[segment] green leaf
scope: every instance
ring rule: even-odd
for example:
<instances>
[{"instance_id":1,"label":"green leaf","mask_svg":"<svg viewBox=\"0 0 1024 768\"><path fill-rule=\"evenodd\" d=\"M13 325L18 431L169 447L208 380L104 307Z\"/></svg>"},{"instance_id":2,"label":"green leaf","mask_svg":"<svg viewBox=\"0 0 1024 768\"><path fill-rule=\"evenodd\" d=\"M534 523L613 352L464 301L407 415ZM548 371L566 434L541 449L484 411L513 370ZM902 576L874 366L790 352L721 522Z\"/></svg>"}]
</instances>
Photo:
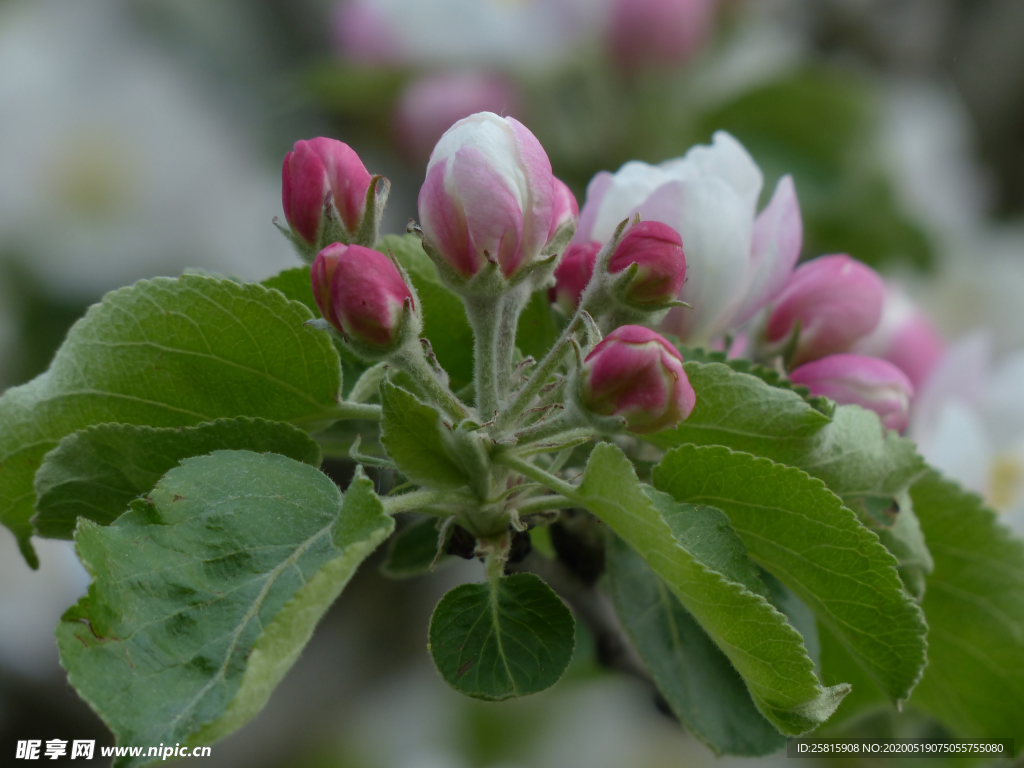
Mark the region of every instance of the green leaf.
<instances>
[{"instance_id":1,"label":"green leaf","mask_svg":"<svg viewBox=\"0 0 1024 768\"><path fill-rule=\"evenodd\" d=\"M380 387L380 393L382 406L381 441L389 456L406 477L422 485L438 488L460 488L468 482L457 464L449 457L440 430L447 429L436 409L419 401L413 394L385 380Z\"/></svg>"},{"instance_id":2,"label":"green leaf","mask_svg":"<svg viewBox=\"0 0 1024 768\"><path fill-rule=\"evenodd\" d=\"M79 516L102 525L109 524L126 511L131 500L149 492L163 475L188 457L204 455L223 449L247 450L258 453L274 452L319 467L321 459L320 446L303 431L286 423L241 417L234 419L221 419L194 427L158 428L120 424L101 424L67 435L44 459L34 482L38 512L32 520L40 536L71 539Z\"/></svg>"},{"instance_id":3,"label":"green leaf","mask_svg":"<svg viewBox=\"0 0 1024 768\"><path fill-rule=\"evenodd\" d=\"M559 680L571 660L575 646L575 624L571 613L547 584L533 574L519 573L487 583L464 584L448 592L437 605L431 619L429 633L431 655L443 678L455 689L474 698L497 701L538 692L551 686Z\"/></svg>"},{"instance_id":4,"label":"green leaf","mask_svg":"<svg viewBox=\"0 0 1024 768\"><path fill-rule=\"evenodd\" d=\"M911 488L912 501L935 564L922 605L930 627L929 646L930 663L910 702L939 719L957 735L974 738L1013 738L1016 751L1024 744L1024 544L1003 527L977 496L932 472Z\"/></svg>"},{"instance_id":5,"label":"green leaf","mask_svg":"<svg viewBox=\"0 0 1024 768\"><path fill-rule=\"evenodd\" d=\"M13 530L28 561L36 562L29 540L34 500L33 477L45 454L68 434L98 423L118 422L159 427L188 426L220 418L250 416L289 422L311 430L331 420L342 380L338 360L328 335L302 326L311 317L308 308L262 286L187 274L179 279L159 278L112 292L75 324L47 372L26 385L7 390L0 402L0 521Z\"/></svg>"},{"instance_id":6,"label":"green leaf","mask_svg":"<svg viewBox=\"0 0 1024 768\"><path fill-rule=\"evenodd\" d=\"M151 494L151 502L134 501L131 511L106 528L84 520L76 533L78 553L94 578L87 595L66 612L57 628L58 648L71 683L113 731L119 745L146 746L161 743L207 744L233 731L262 708L271 692L297 658L319 620L362 562L394 528L369 480L359 472L343 499L333 481L312 467L281 456L240 451L225 451L186 460L164 477ZM144 758L121 758L114 763L122 768L153 762Z\"/></svg>"},{"instance_id":7,"label":"green leaf","mask_svg":"<svg viewBox=\"0 0 1024 768\"><path fill-rule=\"evenodd\" d=\"M811 610L805 603L769 572L761 570L759 576L766 587L771 601L787 618L792 626L800 633L803 638L808 654L818 668L821 654L821 646L816 618ZM835 680L826 682L840 682L840 677Z\"/></svg>"},{"instance_id":8,"label":"green leaf","mask_svg":"<svg viewBox=\"0 0 1024 768\"><path fill-rule=\"evenodd\" d=\"M853 505L863 523L878 535L881 542L898 560L898 571L907 590L920 601L925 593L927 576L933 571L934 561L927 547L908 492L902 492L894 503L888 504L871 499L855 499Z\"/></svg>"},{"instance_id":9,"label":"green leaf","mask_svg":"<svg viewBox=\"0 0 1024 768\"><path fill-rule=\"evenodd\" d=\"M669 494L645 486L643 490L666 522L674 537L685 550L689 552L704 565L754 593L769 599L768 589L761 579L756 565L749 558L744 543L732 528L727 516L719 509L709 506L679 503Z\"/></svg>"},{"instance_id":10,"label":"green leaf","mask_svg":"<svg viewBox=\"0 0 1024 768\"><path fill-rule=\"evenodd\" d=\"M831 421L794 392L771 386L755 376L736 372L721 363L704 364L689 361L684 366L689 380L697 395L696 406L690 417L676 428L646 437L664 449L686 444L726 446L734 450L765 457L775 462L797 467L822 480L831 490L849 503L858 498L892 499L905 489L925 471L925 465L912 442L882 428L876 414L853 405L836 407Z\"/></svg>"},{"instance_id":11,"label":"green leaf","mask_svg":"<svg viewBox=\"0 0 1024 768\"><path fill-rule=\"evenodd\" d=\"M424 575L454 560L451 556L438 552L442 545L438 518L431 516L423 516L400 529L390 540L386 559L380 567L382 573L391 578L401 579Z\"/></svg>"},{"instance_id":12,"label":"green leaf","mask_svg":"<svg viewBox=\"0 0 1024 768\"><path fill-rule=\"evenodd\" d=\"M305 304L314 318L320 317L319 309L316 304L311 288L310 269L307 265L287 269L261 282L263 286L280 291L289 299ZM332 341L339 355L343 372L344 392L346 396L355 384L361 374L370 367L368 363L358 358L341 343L332 337Z\"/></svg>"},{"instance_id":13,"label":"green leaf","mask_svg":"<svg viewBox=\"0 0 1024 768\"><path fill-rule=\"evenodd\" d=\"M824 624L818 623L818 632L821 644L820 659L821 677L826 683L835 680L842 680L851 684L851 693L846 696L826 727L826 733L835 733L847 723L877 711L892 711L891 703L866 672L850 654L841 641ZM912 698L917 696L916 688Z\"/></svg>"},{"instance_id":14,"label":"green leaf","mask_svg":"<svg viewBox=\"0 0 1024 768\"><path fill-rule=\"evenodd\" d=\"M262 281L261 285L267 288L278 290L290 300L302 303L307 307L314 318L319 316L319 309L313 296L311 285L311 268L307 264L287 269Z\"/></svg>"},{"instance_id":15,"label":"green leaf","mask_svg":"<svg viewBox=\"0 0 1024 768\"><path fill-rule=\"evenodd\" d=\"M697 347L692 348L676 344L685 362L712 363L721 363L738 373L745 373L755 376L771 386L797 393L816 410L831 418L836 404L824 396L812 396L807 388L793 383L776 369L742 358L729 358L725 352Z\"/></svg>"},{"instance_id":16,"label":"green leaf","mask_svg":"<svg viewBox=\"0 0 1024 768\"><path fill-rule=\"evenodd\" d=\"M546 289L533 293L521 315L517 326L516 346L524 356L533 356L535 360L541 360L559 337L560 331L556 324L556 319Z\"/></svg>"},{"instance_id":17,"label":"green leaf","mask_svg":"<svg viewBox=\"0 0 1024 768\"><path fill-rule=\"evenodd\" d=\"M450 384L455 391L473 382L473 359L474 337L461 299L442 284L438 276L436 268L424 251L419 238L413 235L398 236L389 235L382 238L376 249L385 253L391 251L408 274L417 292L424 321L423 334L429 341L440 365L449 374Z\"/></svg>"},{"instance_id":18,"label":"green leaf","mask_svg":"<svg viewBox=\"0 0 1024 768\"><path fill-rule=\"evenodd\" d=\"M752 755L770 754L784 747L787 740L758 711L740 675L666 585L634 551L618 537L608 537L606 584L619 617L660 692L684 726L717 754Z\"/></svg>"},{"instance_id":19,"label":"green leaf","mask_svg":"<svg viewBox=\"0 0 1024 768\"><path fill-rule=\"evenodd\" d=\"M746 546L750 556L792 590L837 635L884 692L895 702L905 700L919 679L926 661L925 624L919 607L904 591L896 570L897 561L824 484L800 470L718 446L685 446L669 451L654 471L653 484L680 502L711 505L723 511Z\"/></svg>"},{"instance_id":20,"label":"green leaf","mask_svg":"<svg viewBox=\"0 0 1024 768\"><path fill-rule=\"evenodd\" d=\"M734 440L767 451L779 451L781 446L802 445L831 424L829 417L814 408L794 391L773 386L753 375L734 371L723 363L685 362L684 369L697 397L694 410L688 419L675 428L651 436L652 441L667 448L686 443L729 445L722 440Z\"/></svg>"},{"instance_id":21,"label":"green leaf","mask_svg":"<svg viewBox=\"0 0 1024 768\"><path fill-rule=\"evenodd\" d=\"M630 462L617 447L601 442L592 453L576 496L580 503L597 516L644 558L725 654L742 677L760 712L784 734L796 735L815 728L829 717L849 688L841 685L826 689L820 685L800 634L766 598L706 565L716 560L714 548L702 546L693 552L675 537L670 527L638 480Z\"/></svg>"}]
</instances>

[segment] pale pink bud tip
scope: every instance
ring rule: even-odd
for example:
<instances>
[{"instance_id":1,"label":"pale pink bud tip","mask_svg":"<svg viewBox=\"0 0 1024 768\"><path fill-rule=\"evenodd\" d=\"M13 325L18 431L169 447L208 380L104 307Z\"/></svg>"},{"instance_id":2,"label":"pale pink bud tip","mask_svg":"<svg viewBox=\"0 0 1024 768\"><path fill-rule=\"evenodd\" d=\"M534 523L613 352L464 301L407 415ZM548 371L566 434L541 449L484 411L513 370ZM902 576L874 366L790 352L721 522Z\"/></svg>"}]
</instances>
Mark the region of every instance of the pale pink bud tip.
<instances>
[{"instance_id":1,"label":"pale pink bud tip","mask_svg":"<svg viewBox=\"0 0 1024 768\"><path fill-rule=\"evenodd\" d=\"M902 432L907 426L910 402L914 391L913 385L904 373L894 365L881 359L851 354L835 354L800 366L791 373L790 378L793 383L807 387L814 396L825 396L842 405L855 404L876 412L885 427Z\"/></svg>"},{"instance_id":2,"label":"pale pink bud tip","mask_svg":"<svg viewBox=\"0 0 1024 768\"><path fill-rule=\"evenodd\" d=\"M497 261L503 274L509 276L537 258L547 241L555 215L555 183L547 155L535 136L515 119L484 112L460 120L444 134L432 152L418 202L419 217L426 243L435 250L451 269L467 278L476 274L487 261Z\"/></svg>"},{"instance_id":3,"label":"pale pink bud tip","mask_svg":"<svg viewBox=\"0 0 1024 768\"><path fill-rule=\"evenodd\" d=\"M347 336L363 344L374 347L386 347L394 342L401 327L405 301L413 301L411 292L398 270L389 258L377 251L360 246L336 243L329 246L319 253L311 271L312 289L319 308L324 317Z\"/></svg>"},{"instance_id":4,"label":"pale pink bud tip","mask_svg":"<svg viewBox=\"0 0 1024 768\"><path fill-rule=\"evenodd\" d=\"M628 431L644 434L671 428L687 418L695 406L696 396L687 378L679 352L664 338L655 332L642 326L626 325L614 330L586 356L582 372L582 401L585 408L600 416L623 418Z\"/></svg>"},{"instance_id":5,"label":"pale pink bud tip","mask_svg":"<svg viewBox=\"0 0 1024 768\"><path fill-rule=\"evenodd\" d=\"M616 247L609 261L608 270L613 275L625 270L635 263L640 267L628 291L627 298L639 304L662 304L676 298L685 283L686 262L680 235L668 225L655 221L643 221L631 227Z\"/></svg>"},{"instance_id":6,"label":"pale pink bud tip","mask_svg":"<svg viewBox=\"0 0 1024 768\"><path fill-rule=\"evenodd\" d=\"M548 235L549 241L560 228L571 222L579 221L579 208L577 200L567 185L558 178L553 177L553 192L554 196L552 220Z\"/></svg>"},{"instance_id":7,"label":"pale pink bud tip","mask_svg":"<svg viewBox=\"0 0 1024 768\"><path fill-rule=\"evenodd\" d=\"M592 278L598 253L602 245L596 242L570 244L554 272L556 284L551 293L551 300L557 303L567 315L572 315L578 306L583 293Z\"/></svg>"},{"instance_id":8,"label":"pale pink bud tip","mask_svg":"<svg viewBox=\"0 0 1024 768\"><path fill-rule=\"evenodd\" d=\"M364 212L366 195L372 178L357 155L348 145L336 140L321 137L297 142L293 150L285 156L282 168L282 200L285 216L293 232L310 245L316 245L323 222L324 204L328 192L332 193L335 206L346 229L353 232L357 229Z\"/></svg>"},{"instance_id":9,"label":"pale pink bud tip","mask_svg":"<svg viewBox=\"0 0 1024 768\"><path fill-rule=\"evenodd\" d=\"M800 335L791 364L798 365L831 354L849 351L855 342L873 331L880 321L885 293L885 286L878 274L869 267L845 255L833 255L816 258L796 268L775 302L766 327L767 340L772 343L782 342L789 336L796 322L800 322Z\"/></svg>"}]
</instances>

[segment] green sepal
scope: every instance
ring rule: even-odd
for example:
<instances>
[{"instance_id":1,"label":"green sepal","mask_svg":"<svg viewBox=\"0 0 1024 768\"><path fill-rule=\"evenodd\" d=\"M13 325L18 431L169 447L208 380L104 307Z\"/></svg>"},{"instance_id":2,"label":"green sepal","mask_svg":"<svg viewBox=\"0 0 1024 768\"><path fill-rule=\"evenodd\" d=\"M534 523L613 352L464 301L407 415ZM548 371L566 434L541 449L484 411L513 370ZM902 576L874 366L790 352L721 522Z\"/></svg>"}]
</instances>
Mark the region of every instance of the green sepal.
<instances>
[{"instance_id":1,"label":"green sepal","mask_svg":"<svg viewBox=\"0 0 1024 768\"><path fill-rule=\"evenodd\" d=\"M449 455L446 434L452 427L442 420L439 410L420 401L412 393L386 380L379 385L382 408L381 442L390 457L407 478L427 487L443 489L457 489L471 484L460 465Z\"/></svg>"},{"instance_id":2,"label":"green sepal","mask_svg":"<svg viewBox=\"0 0 1024 768\"><path fill-rule=\"evenodd\" d=\"M421 516L398 530L390 539L386 557L380 568L381 573L390 578L403 579L425 575L440 567L451 563L456 559L444 553L444 549L451 535L451 525L444 526L442 520L431 516Z\"/></svg>"}]
</instances>

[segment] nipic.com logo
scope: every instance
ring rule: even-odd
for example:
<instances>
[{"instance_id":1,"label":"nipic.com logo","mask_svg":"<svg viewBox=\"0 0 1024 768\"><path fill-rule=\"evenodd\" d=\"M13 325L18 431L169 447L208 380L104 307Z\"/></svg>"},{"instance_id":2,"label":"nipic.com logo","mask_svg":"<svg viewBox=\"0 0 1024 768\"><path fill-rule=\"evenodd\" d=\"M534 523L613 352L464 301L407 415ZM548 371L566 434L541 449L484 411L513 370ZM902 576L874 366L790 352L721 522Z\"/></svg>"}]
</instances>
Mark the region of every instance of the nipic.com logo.
<instances>
[{"instance_id":1,"label":"nipic.com logo","mask_svg":"<svg viewBox=\"0 0 1024 768\"><path fill-rule=\"evenodd\" d=\"M18 740L15 759L24 760L56 759L61 758L92 760L96 755L95 740L72 740L52 739L50 740ZM99 757L154 757L164 760L181 757L203 757L210 756L211 750L210 746L194 747L161 744L152 747L106 746L99 749Z\"/></svg>"}]
</instances>

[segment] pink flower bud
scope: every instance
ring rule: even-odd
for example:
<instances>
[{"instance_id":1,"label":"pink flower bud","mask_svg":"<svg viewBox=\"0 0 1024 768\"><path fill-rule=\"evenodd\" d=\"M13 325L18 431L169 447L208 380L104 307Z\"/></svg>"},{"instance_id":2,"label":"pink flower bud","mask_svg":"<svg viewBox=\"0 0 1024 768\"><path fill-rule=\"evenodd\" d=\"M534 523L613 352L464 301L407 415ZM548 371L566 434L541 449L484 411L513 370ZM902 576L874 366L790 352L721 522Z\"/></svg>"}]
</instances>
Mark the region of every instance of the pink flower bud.
<instances>
[{"instance_id":1,"label":"pink flower bud","mask_svg":"<svg viewBox=\"0 0 1024 768\"><path fill-rule=\"evenodd\" d=\"M551 300L559 304L565 314L571 316L579 305L580 298L592 278L598 253L602 246L597 241L587 243L574 243L568 246L554 273L556 284L551 293Z\"/></svg>"},{"instance_id":2,"label":"pink flower bud","mask_svg":"<svg viewBox=\"0 0 1024 768\"><path fill-rule=\"evenodd\" d=\"M907 376L894 365L881 359L851 354L836 354L819 359L796 368L790 375L791 382L807 387L813 395L827 396L839 404L855 404L876 412L885 427L902 432L907 426L910 401L914 391L913 386Z\"/></svg>"},{"instance_id":3,"label":"pink flower bud","mask_svg":"<svg viewBox=\"0 0 1024 768\"><path fill-rule=\"evenodd\" d=\"M681 63L690 58L707 39L714 22L715 0L615 0L611 12L610 37L609 42L612 55L625 70L631 71L644 66L667 67Z\"/></svg>"},{"instance_id":4,"label":"pink flower bud","mask_svg":"<svg viewBox=\"0 0 1024 768\"><path fill-rule=\"evenodd\" d=\"M404 156L420 164L428 158L432 149L445 132L458 120L479 112L486 111L504 114L518 112L519 95L512 83L501 77L480 72L454 72L428 75L415 80L406 87L400 96L395 114L395 137Z\"/></svg>"},{"instance_id":5,"label":"pink flower bud","mask_svg":"<svg viewBox=\"0 0 1024 768\"><path fill-rule=\"evenodd\" d=\"M630 227L613 252L608 265L609 273L616 274L626 270L635 262L639 268L636 277L629 288L626 298L638 304L663 304L676 298L682 288L685 279L686 263L680 235L668 225L655 221L643 221Z\"/></svg>"},{"instance_id":6,"label":"pink flower bud","mask_svg":"<svg viewBox=\"0 0 1024 768\"><path fill-rule=\"evenodd\" d=\"M433 150L418 201L419 216L426 243L457 273L468 278L476 274L488 260L496 261L506 277L534 261L546 244L554 216L555 186L549 160L543 148L531 132L516 120L484 111L459 121L446 132Z\"/></svg>"},{"instance_id":7,"label":"pink flower bud","mask_svg":"<svg viewBox=\"0 0 1024 768\"><path fill-rule=\"evenodd\" d=\"M321 137L297 142L293 150L285 156L282 169L282 193L284 213L293 232L311 245L316 245L323 224L324 204L327 193L332 192L335 206L346 229L353 232L357 229L364 212L366 195L372 178L357 155L348 145L336 140Z\"/></svg>"},{"instance_id":8,"label":"pink flower bud","mask_svg":"<svg viewBox=\"0 0 1024 768\"><path fill-rule=\"evenodd\" d=\"M623 418L630 432L645 434L673 427L688 417L694 408L696 397L685 373L680 353L665 339L654 331L641 326L627 325L615 329L598 344L585 359L582 374L581 399L585 408L601 416Z\"/></svg>"},{"instance_id":9,"label":"pink flower bud","mask_svg":"<svg viewBox=\"0 0 1024 768\"><path fill-rule=\"evenodd\" d=\"M876 272L869 267L845 255L833 255L816 258L799 266L793 273L773 304L766 328L766 339L771 343L783 342L792 331L795 323L800 322L799 342L791 362L796 365L835 353L848 351L856 341L874 330L881 316L885 292L884 284Z\"/></svg>"},{"instance_id":10,"label":"pink flower bud","mask_svg":"<svg viewBox=\"0 0 1024 768\"><path fill-rule=\"evenodd\" d=\"M573 221L577 221L579 217L579 208L576 198L566 184L559 179L553 177L554 187L554 203L552 220L548 235L549 241L561 227Z\"/></svg>"},{"instance_id":11,"label":"pink flower bud","mask_svg":"<svg viewBox=\"0 0 1024 768\"><path fill-rule=\"evenodd\" d=\"M916 389L920 389L945 354L945 341L930 319L899 289L888 287L881 319L875 331L858 342L854 349L856 353L885 359L899 367L908 377Z\"/></svg>"},{"instance_id":12,"label":"pink flower bud","mask_svg":"<svg viewBox=\"0 0 1024 768\"><path fill-rule=\"evenodd\" d=\"M315 301L322 317L333 325L340 331L341 328L333 311L331 292L331 284L340 256L347 250L343 244L334 244L322 250L315 258L311 268L311 287Z\"/></svg>"},{"instance_id":13,"label":"pink flower bud","mask_svg":"<svg viewBox=\"0 0 1024 768\"><path fill-rule=\"evenodd\" d=\"M311 274L313 294L324 318L351 339L371 347L386 347L394 342L401 328L405 300L413 301L411 292L398 270L389 258L377 251L357 245L335 243L321 251L314 262Z\"/></svg>"}]
</instances>

